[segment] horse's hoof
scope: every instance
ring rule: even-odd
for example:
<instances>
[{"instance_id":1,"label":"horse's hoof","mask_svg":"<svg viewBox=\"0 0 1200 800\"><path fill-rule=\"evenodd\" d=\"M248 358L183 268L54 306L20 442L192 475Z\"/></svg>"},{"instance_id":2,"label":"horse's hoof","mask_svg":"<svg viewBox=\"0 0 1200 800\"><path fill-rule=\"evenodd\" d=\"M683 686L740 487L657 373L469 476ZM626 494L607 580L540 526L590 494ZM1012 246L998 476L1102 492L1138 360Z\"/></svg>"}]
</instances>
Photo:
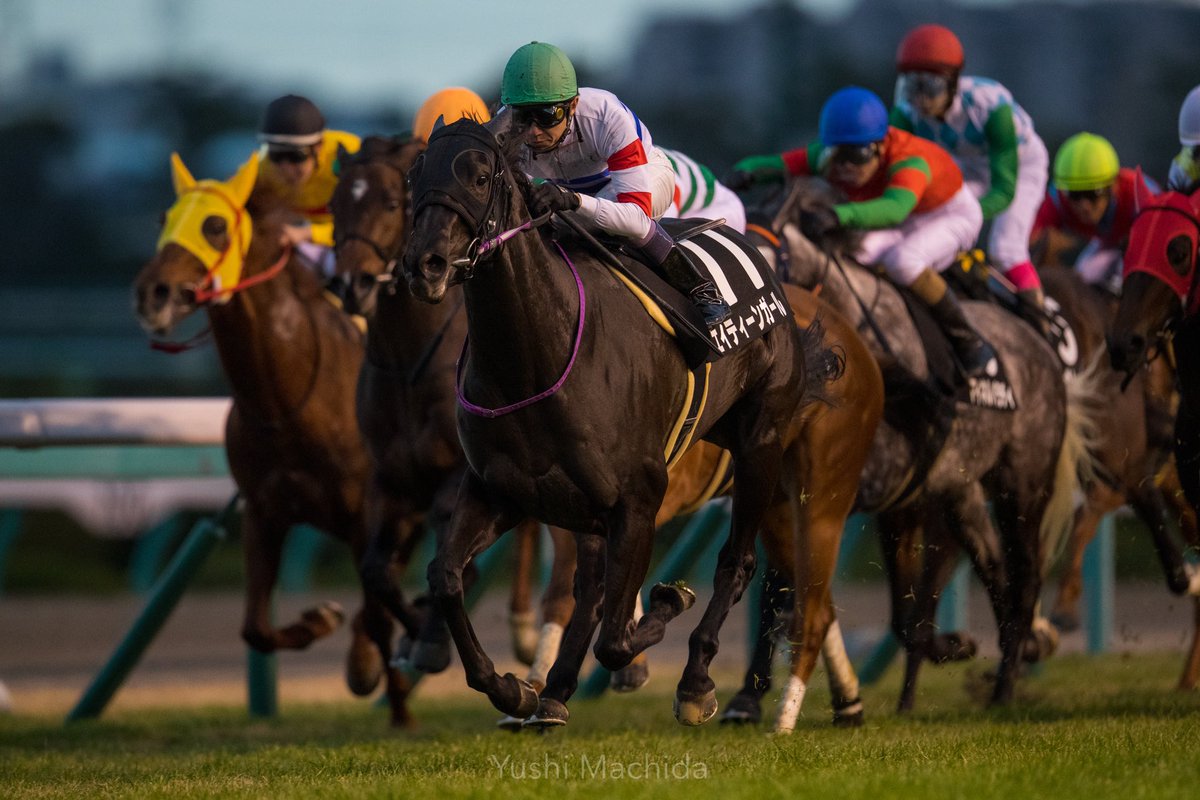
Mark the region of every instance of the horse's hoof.
<instances>
[{"instance_id":1,"label":"horse's hoof","mask_svg":"<svg viewBox=\"0 0 1200 800\"><path fill-rule=\"evenodd\" d=\"M739 693L733 697L728 706L722 714L720 721L721 724L739 725L756 724L760 723L762 716L760 703L755 697L741 693Z\"/></svg>"},{"instance_id":2,"label":"horse's hoof","mask_svg":"<svg viewBox=\"0 0 1200 800\"><path fill-rule=\"evenodd\" d=\"M1040 617L1034 620L1029 637L1023 642L1022 653L1022 660L1026 663L1036 663L1052 656L1057 650L1059 642L1059 632L1049 620Z\"/></svg>"},{"instance_id":3,"label":"horse's hoof","mask_svg":"<svg viewBox=\"0 0 1200 800\"><path fill-rule=\"evenodd\" d=\"M354 696L369 696L377 687L382 677L384 669L383 660L378 650L371 641L357 636L352 642L350 650L347 656L345 675L347 685Z\"/></svg>"},{"instance_id":4,"label":"horse's hoof","mask_svg":"<svg viewBox=\"0 0 1200 800\"><path fill-rule=\"evenodd\" d=\"M515 690L515 705L510 708L507 702L502 702L502 706L498 709L509 715L524 719L532 715L539 706L539 694L530 683L510 673L506 673L501 681ZM511 692L508 698L504 699L513 698Z\"/></svg>"},{"instance_id":5,"label":"horse's hoof","mask_svg":"<svg viewBox=\"0 0 1200 800\"><path fill-rule=\"evenodd\" d=\"M689 726L697 726L708 722L716 713L718 709L718 704L715 690L711 690L697 698L682 697L677 693L674 703L674 713L676 718L681 724Z\"/></svg>"},{"instance_id":6,"label":"horse's hoof","mask_svg":"<svg viewBox=\"0 0 1200 800\"><path fill-rule=\"evenodd\" d=\"M332 601L326 601L317 607L304 611L301 616L302 621L312 634L315 640L321 638L331 633L343 624L345 617L344 611L339 603Z\"/></svg>"},{"instance_id":7,"label":"horse's hoof","mask_svg":"<svg viewBox=\"0 0 1200 800\"><path fill-rule=\"evenodd\" d=\"M650 606L665 605L670 609L672 618L692 608L696 601L696 593L682 581L671 583L658 583L653 586L650 593Z\"/></svg>"},{"instance_id":8,"label":"horse's hoof","mask_svg":"<svg viewBox=\"0 0 1200 800\"><path fill-rule=\"evenodd\" d=\"M437 674L447 669L450 663L450 641L431 641L417 640L412 647L408 662L414 670L427 674Z\"/></svg>"},{"instance_id":9,"label":"horse's hoof","mask_svg":"<svg viewBox=\"0 0 1200 800\"><path fill-rule=\"evenodd\" d=\"M521 732L524 721L520 718L509 715L506 715L496 722L497 729L515 733Z\"/></svg>"},{"instance_id":10,"label":"horse's hoof","mask_svg":"<svg viewBox=\"0 0 1200 800\"><path fill-rule=\"evenodd\" d=\"M412 667L410 659L413 646L414 640L405 635L399 639L396 650L389 664L389 668L405 671L411 671Z\"/></svg>"},{"instance_id":11,"label":"horse's hoof","mask_svg":"<svg viewBox=\"0 0 1200 800\"><path fill-rule=\"evenodd\" d=\"M1056 611L1050 616L1050 621L1060 632L1073 632L1078 630L1081 625L1081 618L1077 611Z\"/></svg>"},{"instance_id":12,"label":"horse's hoof","mask_svg":"<svg viewBox=\"0 0 1200 800\"><path fill-rule=\"evenodd\" d=\"M620 693L626 693L634 691L645 685L649 678L648 664L644 661L635 661L623 668L612 673L610 680L610 688L614 691Z\"/></svg>"},{"instance_id":13,"label":"horse's hoof","mask_svg":"<svg viewBox=\"0 0 1200 800\"><path fill-rule=\"evenodd\" d=\"M843 728L862 727L864 720L864 709L862 701L857 698L839 707L835 706L832 720L834 727Z\"/></svg>"},{"instance_id":14,"label":"horse's hoof","mask_svg":"<svg viewBox=\"0 0 1200 800\"><path fill-rule=\"evenodd\" d=\"M522 722L523 727L543 731L550 728L565 726L569 719L570 714L565 704L553 699L541 698L536 711Z\"/></svg>"}]
</instances>

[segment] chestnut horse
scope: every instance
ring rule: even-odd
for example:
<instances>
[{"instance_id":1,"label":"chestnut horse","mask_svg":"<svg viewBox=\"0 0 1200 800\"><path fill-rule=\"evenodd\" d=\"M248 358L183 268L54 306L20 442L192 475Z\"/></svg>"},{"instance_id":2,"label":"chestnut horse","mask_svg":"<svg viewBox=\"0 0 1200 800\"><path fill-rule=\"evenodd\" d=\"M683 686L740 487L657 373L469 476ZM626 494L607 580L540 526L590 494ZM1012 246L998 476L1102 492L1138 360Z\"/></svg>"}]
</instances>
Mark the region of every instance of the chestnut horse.
<instances>
[{"instance_id":1,"label":"chestnut horse","mask_svg":"<svg viewBox=\"0 0 1200 800\"><path fill-rule=\"evenodd\" d=\"M694 595L679 585L654 586L646 615L634 623L635 598L647 573L656 515L667 485L665 449L686 396L689 375L678 347L594 253L574 241L554 242L546 229L530 226L527 179L514 164L515 143L468 119L434 131L422 160L411 171L414 196L413 230L402 263L412 291L420 299L441 303L451 282L463 282L470 343L462 357L459 432L469 465L446 538L441 539L428 575L437 613L447 622L471 687L486 693L495 707L510 715L564 723L586 649L599 625L596 657L613 672L663 637L665 624L694 602ZM794 326L784 324L710 366L706 405L694 433L731 451L736 485L730 539L720 555L711 602L690 640L690 655L676 693L676 718L689 725L705 722L716 712L715 688L708 672L722 622L754 573L754 539L784 470L794 468L798 447L786 437L804 386L804 348ZM466 564L514 523L533 517L577 532L576 608L540 699L529 684L512 675L499 676L477 640L463 604L462 571Z\"/></svg>"},{"instance_id":2,"label":"chestnut horse","mask_svg":"<svg viewBox=\"0 0 1200 800\"><path fill-rule=\"evenodd\" d=\"M1181 488L1194 510L1200 503L1200 303L1200 272L1197 268L1197 249L1200 244L1200 191L1190 197L1173 191L1155 196L1139 191L1137 199L1138 206L1124 260L1124 281L1121 301L1107 341L1113 368L1131 375L1138 373L1148 359L1164 354L1173 361L1181 397L1174 429L1174 454ZM1179 686L1185 690L1195 687L1200 670L1200 596L1195 601L1195 633ZM1200 544L1193 539L1193 548Z\"/></svg>"},{"instance_id":3,"label":"chestnut horse","mask_svg":"<svg viewBox=\"0 0 1200 800\"><path fill-rule=\"evenodd\" d=\"M1129 504L1150 533L1170 590L1176 594L1188 593L1192 580L1200 590L1200 576L1195 577L1171 534L1169 522L1173 517L1185 525L1184 538L1195 542L1194 516L1177 488L1178 478L1170 457L1174 396L1173 377L1163 361L1154 363L1149 370L1136 372L1129 380L1105 364L1098 370L1100 401L1096 408L1098 477L1087 489L1085 503L1077 510L1051 620L1060 630L1073 630L1079 626L1078 602L1082 589L1081 571L1084 549L1094 536L1101 519L1123 505ZM1105 349L1105 337L1116 313L1116 300L1102 290L1087 285L1073 268L1054 266L1039 269L1047 296L1054 298L1075 333L1081 363L1093 363Z\"/></svg>"},{"instance_id":4,"label":"chestnut horse","mask_svg":"<svg viewBox=\"0 0 1200 800\"><path fill-rule=\"evenodd\" d=\"M860 484L859 510L876 512L892 594L892 628L907 652L899 710L912 709L918 671L923 659L939 661L972 656L976 646L965 634L936 632L935 605L963 550L986 587L999 630L1001 657L991 703L1010 702L1022 658L1044 654L1052 647L1048 633L1034 627L1036 605L1046 561L1053 555L1072 518L1073 493L1089 464L1086 401L1092 397L1089 378L1064 384L1057 358L1033 328L991 304L970 304L972 320L997 350L1016 396L1019 411L998 411L960 403L931 385L930 368L921 339L900 292L887 280L838 253L851 252L854 242L827 242L824 253L799 232L800 210L836 202L825 183L799 178L765 211L773 222L763 232L765 249L777 245L787 259L791 281L821 291L821 297L849 318L883 366L887 390L884 417ZM999 527L997 532L986 504L990 495Z\"/></svg>"},{"instance_id":5,"label":"chestnut horse","mask_svg":"<svg viewBox=\"0 0 1200 800\"><path fill-rule=\"evenodd\" d=\"M246 611L241 635L255 650L302 649L340 624L341 612L331 603L305 613L299 621L278 629L271 624L271 602L285 536L294 525L309 524L342 539L359 558L366 544L362 493L367 475L367 457L353 412L353 395L363 351L363 337L350 318L328 301L316 275L278 244L286 210L273 198L253 191L259 165L255 155L227 182L194 179L176 154L171 157L177 200L167 213L155 256L141 270L134 283L135 308L142 327L155 336L167 335L181 319L205 309L233 400L224 435L230 470L245 500L242 530L246 576ZM353 623L353 638L347 664L347 682L355 694L370 694L385 672L393 725L410 724L406 701L409 684L399 671L388 667L393 621L387 610L367 592Z\"/></svg>"}]
</instances>

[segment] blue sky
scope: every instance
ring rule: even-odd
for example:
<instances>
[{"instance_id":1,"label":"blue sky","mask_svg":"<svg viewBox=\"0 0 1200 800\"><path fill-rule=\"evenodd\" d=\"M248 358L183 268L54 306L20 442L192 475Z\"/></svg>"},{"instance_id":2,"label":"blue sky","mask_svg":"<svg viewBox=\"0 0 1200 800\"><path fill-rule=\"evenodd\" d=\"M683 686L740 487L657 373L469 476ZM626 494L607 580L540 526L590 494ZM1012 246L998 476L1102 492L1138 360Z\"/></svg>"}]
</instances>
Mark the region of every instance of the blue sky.
<instances>
[{"instance_id":1,"label":"blue sky","mask_svg":"<svg viewBox=\"0 0 1200 800\"><path fill-rule=\"evenodd\" d=\"M0 51L5 76L10 74L31 47L61 46L85 76L151 72L165 61L186 65L203 65L275 91L309 92L318 102L385 103L394 96L398 103L412 104L443 86L461 84L485 93L495 89L506 57L522 43L535 39L558 43L573 56L605 68L624 58L630 39L656 14L690 11L729 17L769 0L505 0L367 0L260 2L249 0L9 0L0 11ZM838 10L851 0L804 0L800 5L822 11Z\"/></svg>"}]
</instances>

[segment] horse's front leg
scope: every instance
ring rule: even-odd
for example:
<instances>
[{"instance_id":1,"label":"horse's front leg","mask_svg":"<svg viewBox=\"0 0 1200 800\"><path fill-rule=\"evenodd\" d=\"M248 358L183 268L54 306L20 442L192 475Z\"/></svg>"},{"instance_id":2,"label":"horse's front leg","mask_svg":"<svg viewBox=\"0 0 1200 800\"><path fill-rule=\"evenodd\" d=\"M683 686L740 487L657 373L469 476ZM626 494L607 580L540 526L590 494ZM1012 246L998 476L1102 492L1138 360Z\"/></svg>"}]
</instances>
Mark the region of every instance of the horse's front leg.
<instances>
[{"instance_id":1,"label":"horse's front leg","mask_svg":"<svg viewBox=\"0 0 1200 800\"><path fill-rule=\"evenodd\" d=\"M730 609L738 600L753 576L755 565L755 540L765 511L769 506L780 479L782 452L778 440L765 438L761 444L734 452L734 495L730 536L719 555L711 599L700 622L689 637L689 657L677 687L674 716L684 725L699 725L709 720L717 711L715 686L709 675L709 667L719 648L719 631Z\"/></svg>"},{"instance_id":2,"label":"horse's front leg","mask_svg":"<svg viewBox=\"0 0 1200 800\"><path fill-rule=\"evenodd\" d=\"M538 695L528 683L509 673L502 677L496 674L493 663L483 650L476 636L465 609L463 573L471 559L494 543L498 537L520 520L521 516L510 509L497 507L488 500L485 488L473 472L468 472L462 482L455 511L446 535L439 540L436 554L428 569L429 588L436 612L430 615L426 629L440 617L446 624L460 656L469 686L486 694L497 709L512 716L526 717L533 713L537 705ZM418 652L414 647L414 661L419 667Z\"/></svg>"},{"instance_id":3,"label":"horse's front leg","mask_svg":"<svg viewBox=\"0 0 1200 800\"><path fill-rule=\"evenodd\" d=\"M569 717L566 702L578 688L578 677L590 643L600 620L600 609L604 596L605 564L605 539L597 534L580 534L576 540L576 546L571 549L578 555L574 560L574 607L540 697L537 712L524 724L529 727L544 728L565 725Z\"/></svg>"}]
</instances>

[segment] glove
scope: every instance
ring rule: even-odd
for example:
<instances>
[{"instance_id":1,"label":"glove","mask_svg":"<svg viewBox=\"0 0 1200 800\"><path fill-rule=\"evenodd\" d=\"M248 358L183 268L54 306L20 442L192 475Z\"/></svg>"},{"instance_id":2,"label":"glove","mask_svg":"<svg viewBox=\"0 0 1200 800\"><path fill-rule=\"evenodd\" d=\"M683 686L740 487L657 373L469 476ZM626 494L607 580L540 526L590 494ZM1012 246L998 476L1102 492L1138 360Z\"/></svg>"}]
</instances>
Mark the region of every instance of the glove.
<instances>
[{"instance_id":1,"label":"glove","mask_svg":"<svg viewBox=\"0 0 1200 800\"><path fill-rule=\"evenodd\" d=\"M835 211L830 206L813 210L801 210L799 224L802 232L810 241L819 242L840 225L840 221Z\"/></svg>"},{"instance_id":2,"label":"glove","mask_svg":"<svg viewBox=\"0 0 1200 800\"><path fill-rule=\"evenodd\" d=\"M781 155L748 156L734 164L732 171L723 182L730 190L739 191L747 189L759 184L783 182L787 172L783 159Z\"/></svg>"},{"instance_id":3,"label":"glove","mask_svg":"<svg viewBox=\"0 0 1200 800\"><path fill-rule=\"evenodd\" d=\"M541 216L547 213L569 211L579 208L580 202L578 194L562 188L550 182L544 182L534 186L531 195L531 210L535 216Z\"/></svg>"}]
</instances>

